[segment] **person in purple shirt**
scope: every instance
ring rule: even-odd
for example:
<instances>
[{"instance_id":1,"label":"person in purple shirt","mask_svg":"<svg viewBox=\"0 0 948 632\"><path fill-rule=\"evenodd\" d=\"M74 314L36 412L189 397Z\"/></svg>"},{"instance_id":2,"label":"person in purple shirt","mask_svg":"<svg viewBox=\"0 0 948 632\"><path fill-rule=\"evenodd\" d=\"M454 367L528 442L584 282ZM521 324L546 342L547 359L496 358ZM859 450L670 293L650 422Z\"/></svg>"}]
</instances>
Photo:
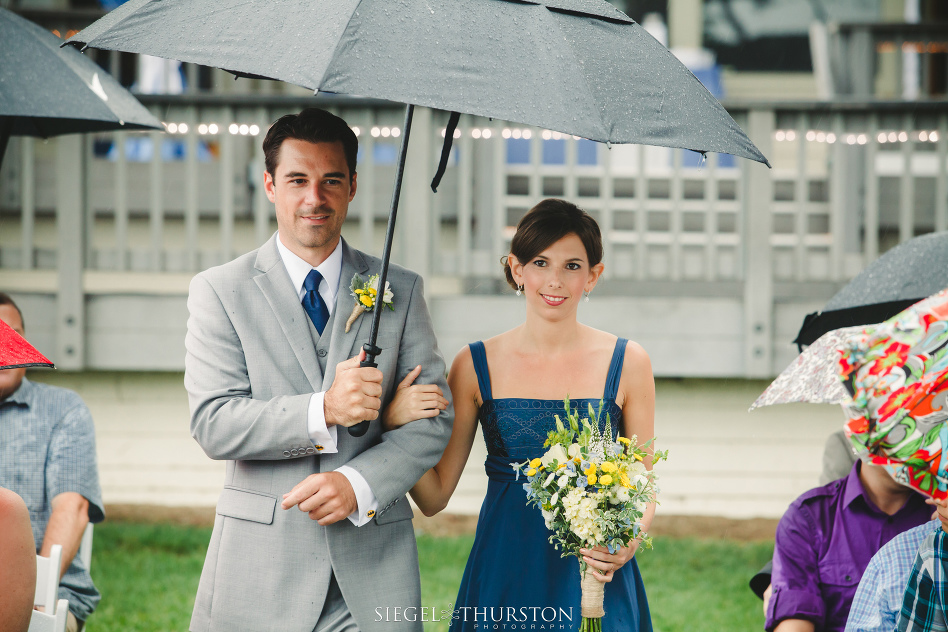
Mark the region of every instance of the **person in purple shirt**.
<instances>
[{"instance_id":1,"label":"person in purple shirt","mask_svg":"<svg viewBox=\"0 0 948 632\"><path fill-rule=\"evenodd\" d=\"M857 460L846 477L806 492L792 503L778 524L773 559L772 594L767 610L765 626L768 632L792 632L843 631L855 592L864 571L873 555L886 543L900 533L931 520L932 510L922 495L895 482L884 469Z\"/></svg>"}]
</instances>

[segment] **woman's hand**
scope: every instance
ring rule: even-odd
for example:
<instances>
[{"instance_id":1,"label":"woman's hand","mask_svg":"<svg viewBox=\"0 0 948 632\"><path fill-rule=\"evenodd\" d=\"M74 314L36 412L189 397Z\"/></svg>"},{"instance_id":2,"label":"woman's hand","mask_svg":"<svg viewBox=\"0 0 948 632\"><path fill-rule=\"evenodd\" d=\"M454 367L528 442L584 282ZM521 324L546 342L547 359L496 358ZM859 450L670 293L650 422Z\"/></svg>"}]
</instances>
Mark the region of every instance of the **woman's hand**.
<instances>
[{"instance_id":1,"label":"woman's hand","mask_svg":"<svg viewBox=\"0 0 948 632\"><path fill-rule=\"evenodd\" d=\"M387 431L394 429L418 419L435 417L449 405L442 391L436 384L414 385L414 381L420 374L423 367L419 366L412 370L398 386L392 400L384 409L382 415L383 430Z\"/></svg>"},{"instance_id":2,"label":"woman's hand","mask_svg":"<svg viewBox=\"0 0 948 632\"><path fill-rule=\"evenodd\" d=\"M588 566L593 569L593 577L597 580L604 583L612 581L614 572L623 566L632 559L640 543L637 539L630 542L629 546L618 549L615 554L610 554L607 548L601 546L590 549L583 548L579 550Z\"/></svg>"}]
</instances>

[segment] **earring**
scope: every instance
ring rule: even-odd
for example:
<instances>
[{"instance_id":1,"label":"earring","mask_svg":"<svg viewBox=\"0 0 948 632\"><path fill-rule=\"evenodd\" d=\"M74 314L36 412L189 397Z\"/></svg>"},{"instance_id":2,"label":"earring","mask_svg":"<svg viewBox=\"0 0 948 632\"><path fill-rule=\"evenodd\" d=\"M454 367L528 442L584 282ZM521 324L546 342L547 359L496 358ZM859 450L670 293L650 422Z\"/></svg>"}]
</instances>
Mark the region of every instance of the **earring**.
<instances>
[{"instance_id":1,"label":"earring","mask_svg":"<svg viewBox=\"0 0 948 632\"><path fill-rule=\"evenodd\" d=\"M516 293L517 296L521 296L522 295L523 285L519 285L517 290Z\"/></svg>"},{"instance_id":2,"label":"earring","mask_svg":"<svg viewBox=\"0 0 948 632\"><path fill-rule=\"evenodd\" d=\"M589 295L590 295L589 291L584 291L584 300L585 302L589 302Z\"/></svg>"}]
</instances>

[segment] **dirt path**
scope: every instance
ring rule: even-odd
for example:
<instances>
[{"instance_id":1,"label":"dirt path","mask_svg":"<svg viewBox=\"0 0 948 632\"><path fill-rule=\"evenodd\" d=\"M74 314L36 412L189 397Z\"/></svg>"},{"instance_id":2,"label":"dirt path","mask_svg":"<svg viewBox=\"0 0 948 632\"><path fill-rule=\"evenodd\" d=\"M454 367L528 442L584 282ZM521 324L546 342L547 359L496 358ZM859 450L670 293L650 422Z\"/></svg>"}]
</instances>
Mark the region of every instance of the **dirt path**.
<instances>
[{"instance_id":1,"label":"dirt path","mask_svg":"<svg viewBox=\"0 0 948 632\"><path fill-rule=\"evenodd\" d=\"M752 541L773 540L777 519L731 519L722 517L659 515L654 520L650 534L654 537L667 537L682 538L691 537L720 540ZM169 523L178 525L209 526L213 524L215 512L213 508L195 507L173 507L117 504L106 506L106 513L110 521L127 522ZM417 512L413 523L417 531L436 536L452 536L474 533L478 516L447 514L440 514L429 519Z\"/></svg>"}]
</instances>

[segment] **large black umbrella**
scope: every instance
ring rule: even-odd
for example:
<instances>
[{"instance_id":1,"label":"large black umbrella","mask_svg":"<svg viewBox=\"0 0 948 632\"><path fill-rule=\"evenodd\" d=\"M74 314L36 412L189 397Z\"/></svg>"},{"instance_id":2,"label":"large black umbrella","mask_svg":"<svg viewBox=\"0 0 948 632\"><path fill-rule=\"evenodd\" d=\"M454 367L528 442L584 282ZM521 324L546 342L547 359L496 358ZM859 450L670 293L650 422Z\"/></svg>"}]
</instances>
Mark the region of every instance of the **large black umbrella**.
<instances>
[{"instance_id":1,"label":"large black umbrella","mask_svg":"<svg viewBox=\"0 0 948 632\"><path fill-rule=\"evenodd\" d=\"M767 161L718 102L680 62L640 26L603 0L261 0L131 0L68 40L97 48L139 53L222 68L240 75L276 79L315 90L377 98L529 124L602 142L646 144L727 153L763 162Z\"/></svg>"},{"instance_id":2,"label":"large black umbrella","mask_svg":"<svg viewBox=\"0 0 948 632\"><path fill-rule=\"evenodd\" d=\"M0 8L0 154L1 163L9 137L15 135L46 138L64 134L125 129L163 129L160 122L126 90L96 63L71 48L61 48L62 41L47 30L5 9Z\"/></svg>"},{"instance_id":3,"label":"large black umbrella","mask_svg":"<svg viewBox=\"0 0 948 632\"><path fill-rule=\"evenodd\" d=\"M379 287L384 287L413 108L414 104L451 111L440 168L431 187L435 189L445 166L459 112L532 125L607 143L635 143L727 153L770 164L723 108L685 66L635 22L603 0L131 0L68 40L91 47L140 53L222 68L240 76L277 79L319 91L385 99L408 104L395 182ZM366 363L372 365L380 351L375 345L381 310L375 310Z\"/></svg>"},{"instance_id":4,"label":"large black umbrella","mask_svg":"<svg viewBox=\"0 0 948 632\"><path fill-rule=\"evenodd\" d=\"M826 332L836 329L883 322L913 304L948 287L948 232L938 232L914 238L888 251L867 267L828 301L823 310L807 315L794 342L801 346L811 344Z\"/></svg>"}]
</instances>

